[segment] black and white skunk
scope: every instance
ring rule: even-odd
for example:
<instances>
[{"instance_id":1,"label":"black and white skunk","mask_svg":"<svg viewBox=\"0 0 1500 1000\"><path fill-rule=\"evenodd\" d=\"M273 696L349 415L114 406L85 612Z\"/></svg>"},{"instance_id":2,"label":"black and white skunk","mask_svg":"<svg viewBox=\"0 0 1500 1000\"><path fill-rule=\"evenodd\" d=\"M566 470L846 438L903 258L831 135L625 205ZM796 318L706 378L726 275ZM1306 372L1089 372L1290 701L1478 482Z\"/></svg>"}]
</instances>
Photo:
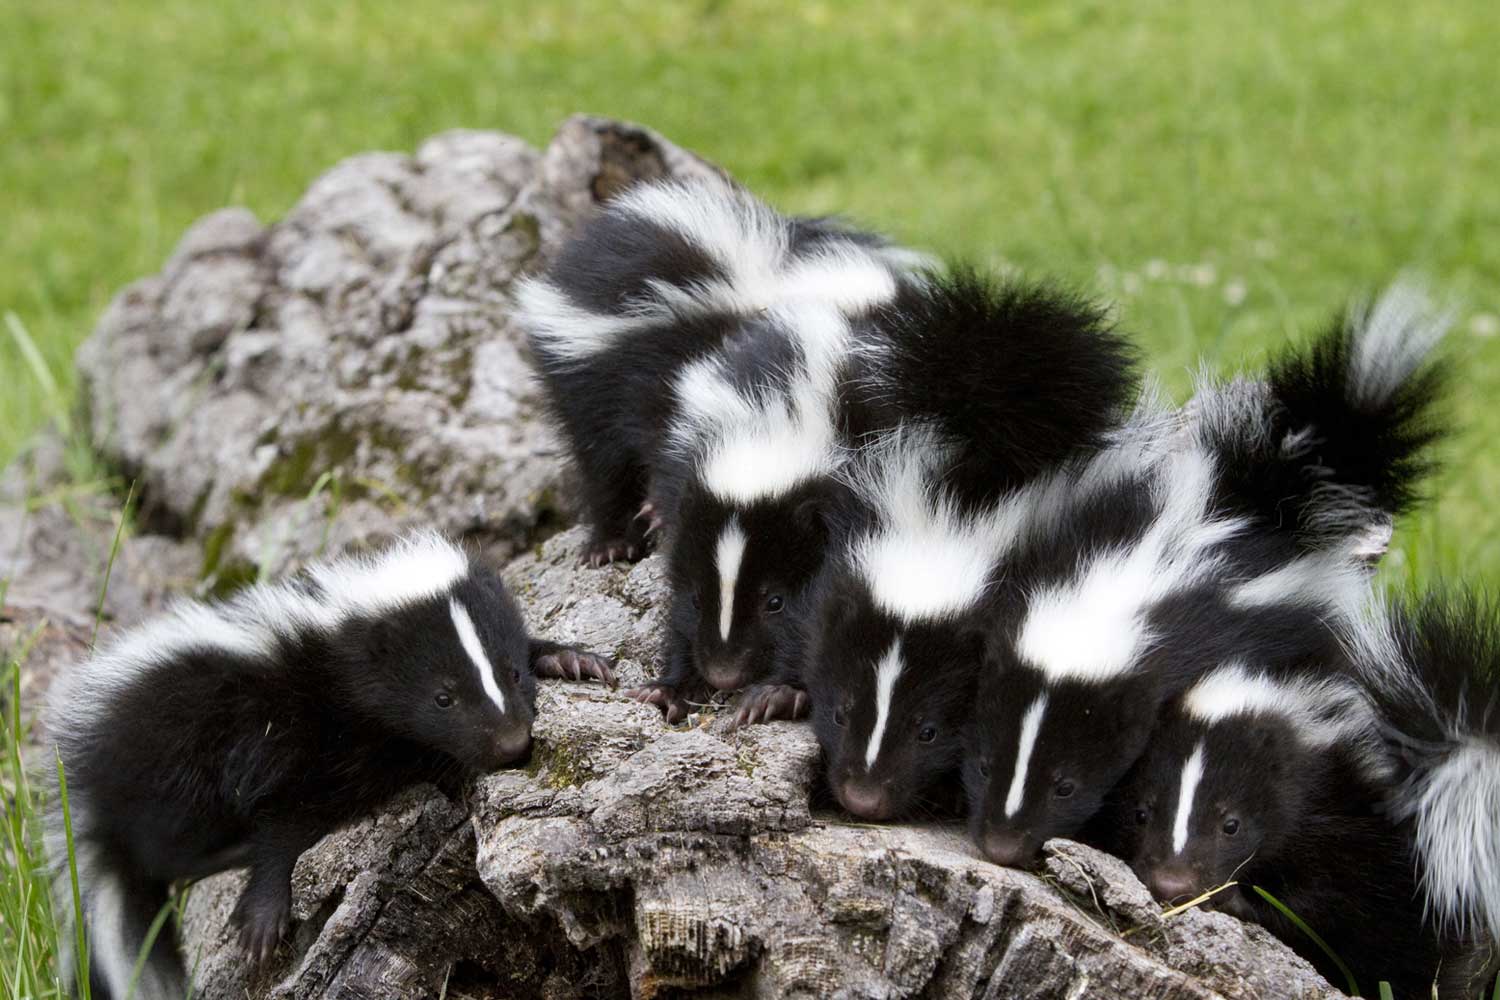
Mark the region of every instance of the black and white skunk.
<instances>
[{"instance_id":1,"label":"black and white skunk","mask_svg":"<svg viewBox=\"0 0 1500 1000\"><path fill-rule=\"evenodd\" d=\"M1072 457L1098 447L1114 432L1135 385L1132 349L1093 306L1044 286L990 279L959 269L916 288L875 316L884 336L871 339L874 362L864 376L872 398L891 408L898 425L866 442L843 476L851 488L856 518L820 583L805 670L830 788L846 810L867 819L889 819L909 811L941 789L956 768L984 640L979 614L1001 554L1013 546L1042 492L1025 485Z\"/></svg>"},{"instance_id":2,"label":"black and white skunk","mask_svg":"<svg viewBox=\"0 0 1500 1000\"><path fill-rule=\"evenodd\" d=\"M796 617L834 529L841 492L832 478L847 450L842 393L855 357L856 319L895 297L899 285L913 280L919 257L831 221L782 217L738 187L708 182L643 185L630 189L579 230L543 276L524 285L518 300L552 409L581 471L588 517L594 528L591 562L640 556L656 529L665 529L672 597L663 676L632 694L662 707L671 722L686 716L692 698L761 682L741 703L744 718L801 714L807 696L788 682L795 668Z\"/></svg>"},{"instance_id":3,"label":"black and white skunk","mask_svg":"<svg viewBox=\"0 0 1500 1000\"><path fill-rule=\"evenodd\" d=\"M1204 672L1252 649L1275 658L1324 617L1359 604L1366 588L1363 554L1370 531L1411 504L1437 429L1431 414L1443 383L1427 355L1447 326L1410 287L1396 286L1369 311L1355 311L1302 350L1290 350L1272 364L1265 380L1201 387L1174 444L1160 460L1133 464L1105 454L1064 474L1055 489L1060 502L1038 506L1044 520L1000 567L991 613L992 627L964 769L975 837L987 856L999 864L1027 865L1047 838L1078 835L1146 745L1160 709Z\"/></svg>"},{"instance_id":4,"label":"black and white skunk","mask_svg":"<svg viewBox=\"0 0 1500 1000\"><path fill-rule=\"evenodd\" d=\"M463 550L436 535L420 533L375 556L328 561L285 583L256 585L220 604L186 603L132 631L60 677L49 700L49 731L65 771L93 997L123 1000L151 924L168 899L172 883L248 866L250 879L233 913L245 951L255 960L269 956L289 924L292 869L299 855L324 835L366 813L406 785L497 769L528 754L537 676L614 678L607 660L529 637L519 609L497 575L474 564ZM168 922L144 965L133 995L149 1000L187 996L184 972ZM73 912L61 809L49 816L49 854L58 867L58 912Z\"/></svg>"},{"instance_id":5,"label":"black and white skunk","mask_svg":"<svg viewBox=\"0 0 1500 1000\"><path fill-rule=\"evenodd\" d=\"M1264 924L1337 983L1344 981L1337 964L1255 887L1267 891L1324 939L1366 991L1384 979L1398 996L1455 998L1488 995L1500 938L1494 925L1500 848L1500 685L1500 618L1471 599L1427 598L1414 607L1362 616L1338 626L1350 652L1322 650L1302 662L1276 664L1253 659L1227 664L1205 675L1165 713L1148 750L1123 788L1114 822L1129 833L1123 844L1136 872L1162 902L1182 902L1218 888L1206 905ZM1322 647L1322 636L1308 630L1309 642Z\"/></svg>"}]
</instances>

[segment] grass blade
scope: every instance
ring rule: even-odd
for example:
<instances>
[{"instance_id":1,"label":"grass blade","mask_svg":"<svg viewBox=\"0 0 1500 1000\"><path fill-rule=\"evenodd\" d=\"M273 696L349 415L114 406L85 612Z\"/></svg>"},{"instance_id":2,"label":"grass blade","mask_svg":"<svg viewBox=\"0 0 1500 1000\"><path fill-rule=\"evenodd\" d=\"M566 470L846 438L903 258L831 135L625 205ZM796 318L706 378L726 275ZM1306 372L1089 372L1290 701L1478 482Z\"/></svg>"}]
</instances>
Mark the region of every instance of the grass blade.
<instances>
[{"instance_id":1,"label":"grass blade","mask_svg":"<svg viewBox=\"0 0 1500 1000\"><path fill-rule=\"evenodd\" d=\"M100 591L90 642L91 651L96 647L98 633L114 564L120 547L125 526L133 512L137 483L133 480L128 491L126 500L115 529Z\"/></svg>"},{"instance_id":2,"label":"grass blade","mask_svg":"<svg viewBox=\"0 0 1500 1000\"><path fill-rule=\"evenodd\" d=\"M43 355L15 312L6 311L5 322L11 336L33 376L43 391L47 406L65 438L72 437L72 428L67 401Z\"/></svg>"},{"instance_id":3,"label":"grass blade","mask_svg":"<svg viewBox=\"0 0 1500 1000\"><path fill-rule=\"evenodd\" d=\"M136 992L140 977L154 945L167 919L172 916L175 910L175 899L169 898L159 910L149 928L135 963L126 993L126 1000L132 1000Z\"/></svg>"},{"instance_id":4,"label":"grass blade","mask_svg":"<svg viewBox=\"0 0 1500 1000\"><path fill-rule=\"evenodd\" d=\"M1327 955L1346 979L1348 994L1353 997L1362 996L1352 971L1322 938L1296 914L1270 893L1258 886L1252 884L1251 889L1268 902L1290 921Z\"/></svg>"},{"instance_id":5,"label":"grass blade","mask_svg":"<svg viewBox=\"0 0 1500 1000\"><path fill-rule=\"evenodd\" d=\"M74 916L75 952L74 956L77 970L77 986L82 1000L90 1000L89 973L89 958L85 936L85 931L72 822L63 763L59 753L56 757L60 807L62 811Z\"/></svg>"}]
</instances>

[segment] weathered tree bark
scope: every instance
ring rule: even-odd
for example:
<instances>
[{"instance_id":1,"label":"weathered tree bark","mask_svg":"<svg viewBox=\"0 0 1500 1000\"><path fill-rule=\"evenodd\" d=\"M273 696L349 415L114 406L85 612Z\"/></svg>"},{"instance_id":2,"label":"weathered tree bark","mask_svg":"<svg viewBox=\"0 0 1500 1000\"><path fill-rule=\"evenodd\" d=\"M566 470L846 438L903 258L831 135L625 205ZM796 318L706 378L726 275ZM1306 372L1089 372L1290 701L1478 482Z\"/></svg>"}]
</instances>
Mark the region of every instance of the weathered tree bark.
<instances>
[{"instance_id":1,"label":"weathered tree bark","mask_svg":"<svg viewBox=\"0 0 1500 1000\"><path fill-rule=\"evenodd\" d=\"M539 697L535 752L529 767L481 778L452 801L434 787L414 788L376 816L329 837L301 859L294 876L296 932L264 969L245 967L226 922L243 876L227 873L193 887L183 918L185 947L203 999L352 997L1319 997L1340 995L1269 934L1224 915L1192 910L1167 919L1120 861L1068 841L1048 844L1045 873L1033 876L980 861L957 825L859 825L814 808L819 752L807 726L782 722L731 732L714 704L672 730L655 711L595 685L546 683ZM509 305L510 285L598 201L641 177L680 176L717 169L637 126L575 117L542 153L499 133L449 133L426 142L413 157L373 153L344 162L318 181L286 219L267 228L242 210L218 212L192 227L163 271L122 291L79 356L92 435L102 456L140 481L149 531L126 542L106 607L116 621L136 621L171 591L207 591L298 564L323 548L376 540L415 523L467 536L501 561L536 633L617 655L624 685L655 675L664 611L661 559L591 570L576 566L583 530L569 529L559 448L543 423ZM76 523L51 507L22 519L16 498L57 477L57 463L44 442L0 481L0 576L18 577L0 624L0 642L16 642L46 622L26 671L28 699L86 646L110 532L103 510Z\"/></svg>"}]
</instances>

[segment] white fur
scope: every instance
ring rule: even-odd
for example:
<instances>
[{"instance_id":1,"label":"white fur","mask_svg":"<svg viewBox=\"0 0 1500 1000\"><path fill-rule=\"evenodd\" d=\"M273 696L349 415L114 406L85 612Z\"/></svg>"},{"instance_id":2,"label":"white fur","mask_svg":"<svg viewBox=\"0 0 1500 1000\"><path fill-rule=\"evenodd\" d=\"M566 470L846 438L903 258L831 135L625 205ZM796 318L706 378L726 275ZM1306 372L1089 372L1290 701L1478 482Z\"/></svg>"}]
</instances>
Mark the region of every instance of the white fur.
<instances>
[{"instance_id":1,"label":"white fur","mask_svg":"<svg viewBox=\"0 0 1500 1000\"><path fill-rule=\"evenodd\" d=\"M650 278L618 315L597 314L572 302L567 293L544 278L525 280L516 291L520 320L553 359L578 363L608 348L633 331L676 318L719 312L747 316L782 307L816 302L853 315L892 300L896 291L898 273L932 266L930 258L897 248L864 246L835 238L804 257L791 252L791 222L751 195L727 182L705 180L636 185L615 199L607 211L632 215L652 224L670 229L713 261L724 276L697 281L686 287Z\"/></svg>"},{"instance_id":2,"label":"white fur","mask_svg":"<svg viewBox=\"0 0 1500 1000\"><path fill-rule=\"evenodd\" d=\"M1024 661L1054 680L1067 679L1101 683L1131 670L1153 639L1145 617L1153 604L1215 571L1220 562L1212 549L1244 529L1242 520L1213 517L1209 513L1215 474L1212 456L1199 448L1185 448L1168 454L1161 462L1155 487L1158 512L1140 540L1127 548L1102 552L1089 559L1071 580L1041 589L1033 595L1020 630L1017 650Z\"/></svg>"},{"instance_id":3,"label":"white fur","mask_svg":"<svg viewBox=\"0 0 1500 1000\"><path fill-rule=\"evenodd\" d=\"M1358 613L1358 608L1369 599L1370 573L1356 553L1356 545L1363 542L1364 536L1356 536L1348 544L1302 556L1275 569L1236 586L1229 594L1229 602L1233 607L1248 608L1291 603L1322 608L1341 617L1349 617Z\"/></svg>"},{"instance_id":4,"label":"white fur","mask_svg":"<svg viewBox=\"0 0 1500 1000\"><path fill-rule=\"evenodd\" d=\"M1029 763L1037 741L1043 716L1048 702L1048 695L1044 692L1038 696L1028 708L1022 719L1015 769L1005 802L1005 814L1008 819L1014 816L1022 805Z\"/></svg>"},{"instance_id":5,"label":"white fur","mask_svg":"<svg viewBox=\"0 0 1500 1000\"><path fill-rule=\"evenodd\" d=\"M545 278L534 277L522 281L516 290L517 314L525 328L541 343L548 356L571 362L579 362L610 347L619 337L650 322L654 317L640 310L628 311L616 316L602 315L577 305L560 289Z\"/></svg>"},{"instance_id":6,"label":"white fur","mask_svg":"<svg viewBox=\"0 0 1500 1000\"><path fill-rule=\"evenodd\" d=\"M746 545L747 539L736 517L731 517L718 540L716 548L716 565L720 580L720 636L726 643L729 639L733 617L735 588Z\"/></svg>"},{"instance_id":7,"label":"white fur","mask_svg":"<svg viewBox=\"0 0 1500 1000\"><path fill-rule=\"evenodd\" d=\"M849 481L877 511L876 527L854 539L850 546L852 561L871 590L876 606L906 623L946 619L968 610L984 595L999 557L1018 537L1030 507L1030 495L1017 492L980 514L964 514L942 490L937 479L947 450L936 435L924 429L901 428L866 446L859 468L850 471Z\"/></svg>"},{"instance_id":8,"label":"white fur","mask_svg":"<svg viewBox=\"0 0 1500 1000\"><path fill-rule=\"evenodd\" d=\"M1474 730L1481 724L1462 710L1455 715L1438 706L1423 682L1395 628L1393 615L1382 599L1373 601L1349 637L1350 652L1365 684L1381 688L1422 715L1440 720L1451 745L1437 766L1422 770L1392 797L1393 819L1414 821L1420 881L1429 910L1440 925L1461 935L1483 935L1500 945L1500 746Z\"/></svg>"},{"instance_id":9,"label":"white fur","mask_svg":"<svg viewBox=\"0 0 1500 1000\"><path fill-rule=\"evenodd\" d=\"M1183 697L1182 706L1189 716L1211 725L1242 716L1269 715L1282 718L1294 725L1301 740L1312 747L1325 747L1340 744L1352 752L1365 743L1370 753L1374 753L1374 735L1369 704L1353 684L1334 676L1297 676L1278 678L1237 662L1217 668L1198 680Z\"/></svg>"},{"instance_id":10,"label":"white fur","mask_svg":"<svg viewBox=\"0 0 1500 1000\"><path fill-rule=\"evenodd\" d=\"M1355 336L1350 366L1349 388L1353 403L1378 406L1389 400L1420 367L1446 334L1454 318L1453 307L1437 308L1419 285L1408 279L1399 281L1386 290L1372 306L1352 310L1349 321Z\"/></svg>"},{"instance_id":11,"label":"white fur","mask_svg":"<svg viewBox=\"0 0 1500 1000\"><path fill-rule=\"evenodd\" d=\"M894 687L904 666L901 654L901 642L899 636L893 642L885 655L876 667L876 718L867 747L865 758L867 772L874 767L888 721Z\"/></svg>"},{"instance_id":12,"label":"white fur","mask_svg":"<svg viewBox=\"0 0 1500 1000\"><path fill-rule=\"evenodd\" d=\"M1421 883L1429 907L1444 926L1487 936L1493 942L1500 942L1500 749L1491 742L1471 737L1444 759L1415 790L1407 814L1415 816L1418 855L1422 858Z\"/></svg>"},{"instance_id":13,"label":"white fur","mask_svg":"<svg viewBox=\"0 0 1500 1000\"><path fill-rule=\"evenodd\" d=\"M503 714L506 710L505 698L494 677L494 669L477 634L473 621L466 608L456 599L450 599L449 604L450 615L461 645L478 673L481 685L486 694Z\"/></svg>"},{"instance_id":14,"label":"white fur","mask_svg":"<svg viewBox=\"0 0 1500 1000\"><path fill-rule=\"evenodd\" d=\"M1174 854L1180 854L1187 844L1189 833L1189 822L1196 791L1204 772L1204 743L1200 741L1185 763L1181 777L1178 802L1173 827L1173 846Z\"/></svg>"}]
</instances>

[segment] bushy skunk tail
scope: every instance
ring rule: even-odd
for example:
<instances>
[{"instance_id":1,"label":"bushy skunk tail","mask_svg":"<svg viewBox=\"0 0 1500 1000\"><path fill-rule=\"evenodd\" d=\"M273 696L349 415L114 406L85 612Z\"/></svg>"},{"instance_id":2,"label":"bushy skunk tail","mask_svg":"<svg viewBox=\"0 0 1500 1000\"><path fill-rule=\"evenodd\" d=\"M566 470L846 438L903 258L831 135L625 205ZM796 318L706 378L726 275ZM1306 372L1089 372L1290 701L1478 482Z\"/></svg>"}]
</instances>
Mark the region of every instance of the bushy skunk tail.
<instances>
[{"instance_id":1,"label":"bushy skunk tail","mask_svg":"<svg viewBox=\"0 0 1500 1000\"><path fill-rule=\"evenodd\" d=\"M1395 773L1389 804L1393 819L1413 822L1421 883L1431 915L1446 930L1500 942L1500 608L1491 600L1467 592L1432 593L1408 605L1378 610L1360 631L1355 655L1380 718Z\"/></svg>"},{"instance_id":2,"label":"bushy skunk tail","mask_svg":"<svg viewBox=\"0 0 1500 1000\"><path fill-rule=\"evenodd\" d=\"M1434 308L1427 296L1411 283L1397 282L1371 305L1351 307L1309 344L1286 349L1272 361L1264 380L1202 386L1194 402L1201 438L1218 456L1227 502L1278 527L1289 529L1302 545L1313 547L1385 524L1417 504L1422 480L1433 470L1431 447L1444 431L1435 413L1446 384L1446 367L1430 358L1450 323L1451 313Z\"/></svg>"},{"instance_id":3,"label":"bushy skunk tail","mask_svg":"<svg viewBox=\"0 0 1500 1000\"><path fill-rule=\"evenodd\" d=\"M880 404L890 406L906 421L931 427L960 448L961 477L1002 489L1029 479L1084 449L1100 446L1128 412L1138 390L1135 347L1111 325L1104 309L1075 295L1045 285L991 276L965 264L943 271L934 270L904 288L893 303L874 313L881 334L869 346L870 362L863 376L866 391Z\"/></svg>"},{"instance_id":4,"label":"bushy skunk tail","mask_svg":"<svg viewBox=\"0 0 1500 1000\"><path fill-rule=\"evenodd\" d=\"M170 899L169 885L142 877L106 846L95 842L88 836L87 808L75 798L71 804L74 834L74 853L87 954L90 995L97 1000L180 1000L188 996L187 976L177 950L175 926L170 916L163 920L138 975L136 969L152 927ZM58 966L69 991L78 994L75 913L72 881L62 809L54 805L46 819L46 837L53 882L53 905L60 929Z\"/></svg>"}]
</instances>

